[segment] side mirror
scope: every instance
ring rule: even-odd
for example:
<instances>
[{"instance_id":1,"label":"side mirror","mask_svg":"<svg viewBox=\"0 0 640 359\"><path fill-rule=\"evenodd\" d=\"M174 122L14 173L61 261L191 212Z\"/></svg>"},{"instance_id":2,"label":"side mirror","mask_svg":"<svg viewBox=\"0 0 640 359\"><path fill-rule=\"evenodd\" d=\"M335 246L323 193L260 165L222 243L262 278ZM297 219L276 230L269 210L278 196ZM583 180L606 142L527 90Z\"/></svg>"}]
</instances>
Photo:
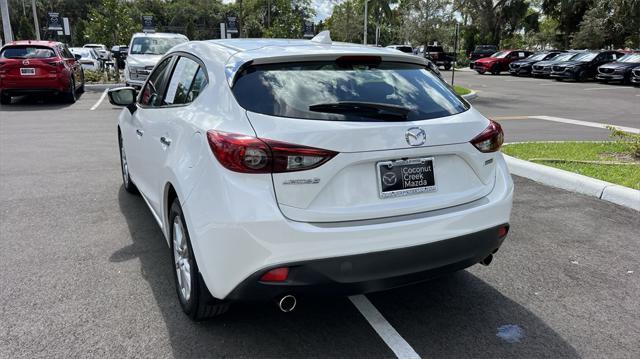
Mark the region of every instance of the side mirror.
<instances>
[{"instance_id":1,"label":"side mirror","mask_svg":"<svg viewBox=\"0 0 640 359\"><path fill-rule=\"evenodd\" d=\"M136 90L132 87L121 87L117 88L109 89L108 94L109 99L110 103L116 106L125 106L129 109L131 113L135 113Z\"/></svg>"},{"instance_id":2,"label":"side mirror","mask_svg":"<svg viewBox=\"0 0 640 359\"><path fill-rule=\"evenodd\" d=\"M81 59L81 55L75 54L74 56L75 60L79 61Z\"/></svg>"}]
</instances>

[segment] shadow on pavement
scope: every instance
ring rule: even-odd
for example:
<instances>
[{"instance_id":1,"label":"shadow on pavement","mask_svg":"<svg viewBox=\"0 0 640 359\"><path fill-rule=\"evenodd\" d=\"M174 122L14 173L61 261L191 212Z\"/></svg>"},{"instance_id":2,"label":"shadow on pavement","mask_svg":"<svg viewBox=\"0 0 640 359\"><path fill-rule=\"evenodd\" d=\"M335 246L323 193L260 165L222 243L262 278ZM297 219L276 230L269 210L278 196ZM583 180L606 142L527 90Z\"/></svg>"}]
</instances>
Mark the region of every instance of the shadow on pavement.
<instances>
[{"instance_id":1,"label":"shadow on pavement","mask_svg":"<svg viewBox=\"0 0 640 359\"><path fill-rule=\"evenodd\" d=\"M274 303L234 304L228 313L203 323L193 323L182 313L175 290L170 252L162 233L142 199L127 193L120 187L118 197L120 209L126 219L133 243L111 254L110 262L121 262L137 258L141 264L141 272L151 289L164 320L173 350L173 356L178 358L219 357L365 357L373 358L388 357L394 355L376 334L347 298L317 299L300 300L295 312L287 314L278 311Z\"/></svg>"},{"instance_id":2,"label":"shadow on pavement","mask_svg":"<svg viewBox=\"0 0 640 359\"><path fill-rule=\"evenodd\" d=\"M64 101L61 96L50 95L46 95L34 95L16 96L12 98L12 103L9 105L4 105L0 106L0 111L6 111L11 112L16 111L47 111L64 109L73 105ZM83 94L79 93L78 96L78 101L81 99Z\"/></svg>"},{"instance_id":3,"label":"shadow on pavement","mask_svg":"<svg viewBox=\"0 0 640 359\"><path fill-rule=\"evenodd\" d=\"M392 325L423 358L579 358L575 349L541 319L524 307L505 296L496 289L467 271L462 271L428 282L408 287L367 295L370 299ZM500 330L507 336L503 339L497 335ZM518 333L514 335L514 327Z\"/></svg>"},{"instance_id":4,"label":"shadow on pavement","mask_svg":"<svg viewBox=\"0 0 640 359\"><path fill-rule=\"evenodd\" d=\"M279 313L273 303L235 304L227 314L204 323L193 323L182 313L176 297L169 249L160 230L140 197L129 195L121 187L118 196L121 211L126 219L133 243L111 254L111 262L120 262L136 258L140 261L142 274L150 286L165 323L175 357L367 357L372 358L394 356L346 297L324 299L301 298L298 309L290 314ZM569 358L578 356L574 349L539 318L522 306L506 297L497 290L468 272L463 271L430 282L379 293L367 295L379 310L419 354L428 358L503 357L540 357ZM520 342L508 343L496 336L498 327L510 324L518 325L525 333Z\"/></svg>"}]
</instances>

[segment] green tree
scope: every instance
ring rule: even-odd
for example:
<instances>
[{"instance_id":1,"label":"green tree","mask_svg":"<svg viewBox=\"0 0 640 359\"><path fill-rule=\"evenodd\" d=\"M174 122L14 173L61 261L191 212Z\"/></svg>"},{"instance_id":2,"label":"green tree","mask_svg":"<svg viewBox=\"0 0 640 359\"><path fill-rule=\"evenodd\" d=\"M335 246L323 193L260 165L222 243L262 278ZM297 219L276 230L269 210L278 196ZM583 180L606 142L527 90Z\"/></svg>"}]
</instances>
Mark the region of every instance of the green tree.
<instances>
[{"instance_id":1,"label":"green tree","mask_svg":"<svg viewBox=\"0 0 640 359\"><path fill-rule=\"evenodd\" d=\"M112 45L124 44L128 43L133 33L137 31L141 30L141 25L132 18L132 13L131 9L125 1L115 0L103 0L102 6L90 8L88 19L85 23L85 37L87 41Z\"/></svg>"},{"instance_id":2,"label":"green tree","mask_svg":"<svg viewBox=\"0 0 640 359\"><path fill-rule=\"evenodd\" d=\"M334 41L339 41L355 43L361 43L363 40L363 7L361 8L358 1L352 0L348 0L340 4L334 6L332 14L326 21L326 26L331 32L331 36Z\"/></svg>"}]
</instances>

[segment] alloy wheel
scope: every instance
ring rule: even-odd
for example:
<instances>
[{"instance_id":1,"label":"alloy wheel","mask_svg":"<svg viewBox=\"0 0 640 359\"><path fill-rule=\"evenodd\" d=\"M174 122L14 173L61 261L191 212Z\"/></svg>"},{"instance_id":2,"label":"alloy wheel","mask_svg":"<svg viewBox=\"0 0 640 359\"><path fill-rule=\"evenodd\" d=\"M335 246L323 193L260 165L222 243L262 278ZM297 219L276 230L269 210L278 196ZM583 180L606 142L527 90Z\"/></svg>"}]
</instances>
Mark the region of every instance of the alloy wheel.
<instances>
[{"instance_id":1,"label":"alloy wheel","mask_svg":"<svg viewBox=\"0 0 640 359\"><path fill-rule=\"evenodd\" d=\"M178 215L174 217L173 226L173 251L176 274L178 282L178 291L183 301L188 302L191 297L191 259L184 229L182 223L181 217Z\"/></svg>"},{"instance_id":2,"label":"alloy wheel","mask_svg":"<svg viewBox=\"0 0 640 359\"><path fill-rule=\"evenodd\" d=\"M121 142L120 146L121 164L121 165L123 181L126 187L127 186L129 185L129 174L128 165L124 148Z\"/></svg>"}]
</instances>

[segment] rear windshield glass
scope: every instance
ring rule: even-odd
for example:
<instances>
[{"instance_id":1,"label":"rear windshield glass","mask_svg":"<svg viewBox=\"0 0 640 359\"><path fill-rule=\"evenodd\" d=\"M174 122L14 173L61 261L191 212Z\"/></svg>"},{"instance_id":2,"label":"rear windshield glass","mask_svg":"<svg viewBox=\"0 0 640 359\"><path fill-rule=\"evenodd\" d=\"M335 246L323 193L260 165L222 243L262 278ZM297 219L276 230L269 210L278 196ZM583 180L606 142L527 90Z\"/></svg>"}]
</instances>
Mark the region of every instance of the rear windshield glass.
<instances>
[{"instance_id":1,"label":"rear windshield glass","mask_svg":"<svg viewBox=\"0 0 640 359\"><path fill-rule=\"evenodd\" d=\"M407 53L412 53L413 51L413 49L411 47L407 46L399 46L395 48L398 50Z\"/></svg>"},{"instance_id":2,"label":"rear windshield glass","mask_svg":"<svg viewBox=\"0 0 640 359\"><path fill-rule=\"evenodd\" d=\"M93 59L94 57L92 54L90 49L86 48L70 48L70 51L75 55L79 55L84 59Z\"/></svg>"},{"instance_id":3,"label":"rear windshield glass","mask_svg":"<svg viewBox=\"0 0 640 359\"><path fill-rule=\"evenodd\" d=\"M414 121L454 115L467 110L469 105L456 95L451 88L430 71L419 65L393 62L381 62L374 64L337 63L332 61L259 65L251 66L239 73L232 90L237 100L242 107L250 111L268 115L304 119L346 121ZM401 118L394 116L385 117L385 108L402 114ZM380 113L371 114L372 109L382 109ZM358 104L364 104L359 109Z\"/></svg>"},{"instance_id":4,"label":"rear windshield glass","mask_svg":"<svg viewBox=\"0 0 640 359\"><path fill-rule=\"evenodd\" d=\"M11 59L12 58L20 59L41 58L49 58L57 56L56 55L52 48L47 47L33 46L12 46L8 47L5 47L0 55L1 58Z\"/></svg>"}]
</instances>

